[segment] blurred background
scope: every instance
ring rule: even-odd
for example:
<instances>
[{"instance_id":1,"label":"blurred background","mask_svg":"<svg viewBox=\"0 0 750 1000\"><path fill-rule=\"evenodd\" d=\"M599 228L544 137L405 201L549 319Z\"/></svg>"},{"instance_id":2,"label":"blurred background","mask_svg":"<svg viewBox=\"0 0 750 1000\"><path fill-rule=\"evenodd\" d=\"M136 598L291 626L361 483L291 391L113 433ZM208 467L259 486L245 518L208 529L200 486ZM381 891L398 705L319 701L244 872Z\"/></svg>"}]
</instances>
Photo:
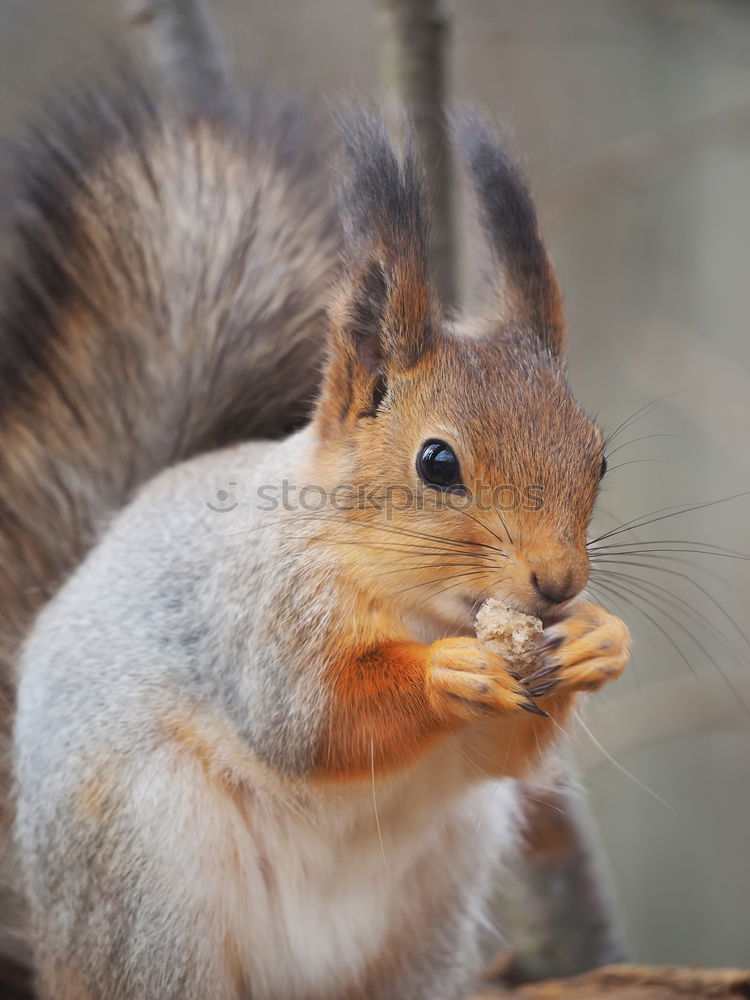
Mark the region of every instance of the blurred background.
<instances>
[{"instance_id":1,"label":"blurred background","mask_svg":"<svg viewBox=\"0 0 750 1000\"><path fill-rule=\"evenodd\" d=\"M720 499L750 489L750 3L733 0L454 0L452 83L455 100L480 105L511 131L526 163L568 304L571 380L584 405L612 430L635 413L637 417L613 439L596 528L603 531L657 509ZM657 543L647 558L635 543L626 564L601 566L630 577L603 577L595 595L628 621L636 638L634 661L627 677L590 703L575 747L611 866L634 958L640 962L750 965L750 648L743 636L750 590L750 562L701 554L702 542L750 553L750 495L655 523L610 541ZM378 91L377 22L370 0L213 0L239 75L325 102ZM39 101L94 63L125 33L116 0L0 0L0 136L14 136ZM468 240L462 251L462 286L467 298L478 288L478 251ZM471 231L470 209L461 202L458 219Z\"/></svg>"}]
</instances>

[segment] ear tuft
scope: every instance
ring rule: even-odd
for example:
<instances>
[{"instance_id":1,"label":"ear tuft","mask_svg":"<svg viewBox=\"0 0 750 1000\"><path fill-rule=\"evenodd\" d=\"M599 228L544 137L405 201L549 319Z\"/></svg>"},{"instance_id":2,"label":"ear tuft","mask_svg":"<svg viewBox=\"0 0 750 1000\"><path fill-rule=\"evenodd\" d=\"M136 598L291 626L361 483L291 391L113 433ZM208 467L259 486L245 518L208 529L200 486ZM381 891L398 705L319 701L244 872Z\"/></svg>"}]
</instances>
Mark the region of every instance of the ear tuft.
<instances>
[{"instance_id":1,"label":"ear tuft","mask_svg":"<svg viewBox=\"0 0 750 1000\"><path fill-rule=\"evenodd\" d=\"M429 229L426 221L422 180L411 142L407 143L400 163L387 135L383 121L361 108L351 106L340 120L343 144L347 159L347 179L341 189L341 205L349 253L355 257L378 241L386 250L396 253L407 251L421 258L426 272L427 248L429 244Z\"/></svg>"},{"instance_id":2,"label":"ear tuft","mask_svg":"<svg viewBox=\"0 0 750 1000\"><path fill-rule=\"evenodd\" d=\"M396 156L381 120L360 109L350 109L341 120L342 137L348 163L348 175L340 197L346 244L346 267L343 285L333 319L341 334L354 346L361 363L370 371L384 371L386 367L411 368L428 349L433 335L435 308L428 276L429 229L426 220L422 179L412 150L408 145L401 161Z\"/></svg>"},{"instance_id":3,"label":"ear tuft","mask_svg":"<svg viewBox=\"0 0 750 1000\"><path fill-rule=\"evenodd\" d=\"M562 351L565 335L561 296L555 275L543 242L533 201L524 176L487 123L475 113L464 113L454 124L459 144L467 163L480 208L480 215L485 233L510 292L513 310L525 321L531 324L547 346L555 352Z\"/></svg>"}]
</instances>

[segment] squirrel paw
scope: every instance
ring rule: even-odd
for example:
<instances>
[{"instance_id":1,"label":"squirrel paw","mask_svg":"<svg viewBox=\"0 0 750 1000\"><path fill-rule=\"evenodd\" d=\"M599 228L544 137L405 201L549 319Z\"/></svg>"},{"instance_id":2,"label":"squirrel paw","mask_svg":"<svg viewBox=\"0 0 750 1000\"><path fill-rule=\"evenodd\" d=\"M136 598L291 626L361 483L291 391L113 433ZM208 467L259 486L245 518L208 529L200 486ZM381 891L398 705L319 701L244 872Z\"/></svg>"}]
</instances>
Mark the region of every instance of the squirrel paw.
<instances>
[{"instance_id":1,"label":"squirrel paw","mask_svg":"<svg viewBox=\"0 0 750 1000\"><path fill-rule=\"evenodd\" d=\"M427 681L431 699L441 712L469 721L489 712L504 714L523 710L546 717L545 712L538 707L502 658L489 651L479 640L467 637L457 637L436 641L430 648Z\"/></svg>"},{"instance_id":2,"label":"squirrel paw","mask_svg":"<svg viewBox=\"0 0 750 1000\"><path fill-rule=\"evenodd\" d=\"M620 619L594 604L582 601L572 606L568 616L546 629L539 647L539 669L523 680L524 687L532 697L581 691L594 691L621 675L630 657L632 643L628 628Z\"/></svg>"}]
</instances>

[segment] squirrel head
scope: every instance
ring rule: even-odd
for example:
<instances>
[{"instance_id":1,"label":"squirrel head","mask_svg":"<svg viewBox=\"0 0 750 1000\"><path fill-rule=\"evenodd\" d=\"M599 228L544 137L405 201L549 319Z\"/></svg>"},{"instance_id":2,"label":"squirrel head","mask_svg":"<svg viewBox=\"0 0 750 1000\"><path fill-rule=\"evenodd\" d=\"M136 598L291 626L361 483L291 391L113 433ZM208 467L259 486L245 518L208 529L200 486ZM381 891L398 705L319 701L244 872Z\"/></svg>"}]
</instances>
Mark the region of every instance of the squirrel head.
<instances>
[{"instance_id":1,"label":"squirrel head","mask_svg":"<svg viewBox=\"0 0 750 1000\"><path fill-rule=\"evenodd\" d=\"M345 131L352 173L344 197L348 250L344 277L332 304L327 371L314 422L316 472L336 494L333 544L341 543L340 556L361 585L377 599L395 603L403 613L421 614L454 626L468 626L479 603L491 595L524 612L547 618L585 587L589 569L585 536L604 469L602 434L573 398L566 382L563 358L565 334L559 289L541 238L531 197L520 174L490 131L473 117L463 123L462 138L492 259L494 296L481 315L468 321L451 321L442 312L429 281L429 242L423 190L414 158L408 151L400 164L380 124L360 115Z\"/></svg>"}]
</instances>

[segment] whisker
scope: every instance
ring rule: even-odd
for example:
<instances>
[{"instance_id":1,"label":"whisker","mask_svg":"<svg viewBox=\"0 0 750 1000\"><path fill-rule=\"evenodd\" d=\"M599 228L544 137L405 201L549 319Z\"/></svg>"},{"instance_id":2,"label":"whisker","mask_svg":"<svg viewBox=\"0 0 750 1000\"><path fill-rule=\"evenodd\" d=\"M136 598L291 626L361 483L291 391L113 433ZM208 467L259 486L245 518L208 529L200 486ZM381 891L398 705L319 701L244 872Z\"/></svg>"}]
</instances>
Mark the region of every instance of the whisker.
<instances>
[{"instance_id":1,"label":"whisker","mask_svg":"<svg viewBox=\"0 0 750 1000\"><path fill-rule=\"evenodd\" d=\"M681 435L670 433L651 433L653 434L643 435L623 443L610 451L607 451L607 459L621 450L629 446L642 441L657 438L662 438L666 437L671 438L679 437Z\"/></svg>"},{"instance_id":2,"label":"whisker","mask_svg":"<svg viewBox=\"0 0 750 1000\"><path fill-rule=\"evenodd\" d=\"M654 552L667 553L672 552L730 557L741 560L750 561L750 555L728 548L698 541L675 539L651 540L613 543L603 546L593 546L591 542L587 546L588 551L596 553L600 552L609 553L640 547L644 552ZM682 548L672 548L654 549L653 546L687 546Z\"/></svg>"},{"instance_id":3,"label":"whisker","mask_svg":"<svg viewBox=\"0 0 750 1000\"><path fill-rule=\"evenodd\" d=\"M459 579L458 582L454 583L435 592L431 592L429 593L414 605L416 607L428 600L432 599L465 584L466 580L464 579ZM468 578L473 578L485 575L482 573L475 574L467 574ZM457 577L451 577L454 581ZM438 582L444 582L444 579Z\"/></svg>"},{"instance_id":4,"label":"whisker","mask_svg":"<svg viewBox=\"0 0 750 1000\"><path fill-rule=\"evenodd\" d=\"M629 426L638 419L646 415L649 410L664 400L687 392L691 392L696 390L688 388L670 392L658 397L636 409L633 413L619 424L614 431L610 432L605 428L605 441L608 443L613 440Z\"/></svg>"},{"instance_id":5,"label":"whisker","mask_svg":"<svg viewBox=\"0 0 750 1000\"><path fill-rule=\"evenodd\" d=\"M334 522L339 529L348 528L361 532L363 527L373 530L402 537L414 538L420 541L427 541L436 543L443 548L450 545L456 551L462 551L466 548L476 547L489 550L496 555L505 553L493 546L470 539L449 539L428 533L411 530L392 525L385 525L372 521L359 522L351 521L343 521L332 514L323 516L320 512L316 512L298 516L294 521L305 520L311 520L326 523ZM232 537L244 534L248 534L262 526L256 526L239 531L227 533L221 537ZM310 536L311 542L314 537Z\"/></svg>"},{"instance_id":6,"label":"whisker","mask_svg":"<svg viewBox=\"0 0 750 1000\"><path fill-rule=\"evenodd\" d=\"M471 514L465 509L458 507L453 507L450 509L457 511L471 519L495 538L502 544L504 544L503 539L499 536L487 525L477 517ZM508 537L509 542L513 544L512 539L502 516L498 511L498 514Z\"/></svg>"},{"instance_id":7,"label":"whisker","mask_svg":"<svg viewBox=\"0 0 750 1000\"><path fill-rule=\"evenodd\" d=\"M675 577L686 581L703 595L733 627L744 642L750 644L750 639L737 622L711 593L689 575L680 571L663 566L651 567L642 563L614 558L604 558L599 561L615 565L623 565L635 568L644 568ZM652 581L648 581L655 586L660 586ZM714 627L710 620L705 621ZM633 579L637 579L634 575Z\"/></svg>"},{"instance_id":8,"label":"whisker","mask_svg":"<svg viewBox=\"0 0 750 1000\"><path fill-rule=\"evenodd\" d=\"M495 546L472 539L456 538L446 539L441 536L413 530L390 524L385 525L375 521L367 521L363 523L357 522L343 522L347 526L359 530L364 526L372 530L377 530L405 537L412 537L436 542L442 545L462 546L487 549L496 555L500 553L505 554L502 550L498 550Z\"/></svg>"},{"instance_id":9,"label":"whisker","mask_svg":"<svg viewBox=\"0 0 750 1000\"><path fill-rule=\"evenodd\" d=\"M709 652L705 646L686 625L662 606L659 609L661 613L687 636L705 656L708 662L712 665L728 688L746 712L750 715L750 709L740 694L721 668L719 664ZM640 601L645 601L646 597L636 590L623 583L622 580L618 580L615 586L629 593ZM660 629L678 651L693 674L697 676L696 670L665 630ZM600 586L607 586L600 581ZM647 614L641 608L642 614ZM613 576L625 574L613 574ZM656 624L652 618L652 623ZM611 571L602 571L608 573Z\"/></svg>"},{"instance_id":10,"label":"whisker","mask_svg":"<svg viewBox=\"0 0 750 1000\"><path fill-rule=\"evenodd\" d=\"M384 867L386 874L390 874L385 852L383 839L377 804L375 782L375 768L374 745L374 740L371 735L371 767L372 789L372 796L375 819Z\"/></svg>"},{"instance_id":11,"label":"whisker","mask_svg":"<svg viewBox=\"0 0 750 1000\"><path fill-rule=\"evenodd\" d=\"M613 472L633 464L650 463L669 464L670 460L657 458L642 458L638 459L632 459L618 464L614 466L608 466L607 475L611 475Z\"/></svg>"},{"instance_id":12,"label":"whisker","mask_svg":"<svg viewBox=\"0 0 750 1000\"><path fill-rule=\"evenodd\" d=\"M621 584L617 586L598 579L595 586L618 597L644 618L659 631L674 649L693 675L697 675L694 667L681 648L665 628L639 604L635 602L635 597L644 600L638 592L629 591L634 597L627 596L617 587L624 589Z\"/></svg>"},{"instance_id":13,"label":"whisker","mask_svg":"<svg viewBox=\"0 0 750 1000\"><path fill-rule=\"evenodd\" d=\"M629 530L635 530L660 521L695 511L708 508L750 495L750 491L742 491L742 492L726 497L711 501L702 502L690 505L680 505L660 508L648 514L638 516L618 527L602 534L592 540L590 545ZM665 511L670 513L661 513Z\"/></svg>"},{"instance_id":14,"label":"whisker","mask_svg":"<svg viewBox=\"0 0 750 1000\"><path fill-rule=\"evenodd\" d=\"M459 574L454 574L448 577L441 579L441 583L447 580L456 580L471 577L484 576L485 569L476 569ZM409 592L415 589L420 589L426 586L433 585L437 582L431 579L427 581L423 581L395 591L395 595L398 595Z\"/></svg>"},{"instance_id":15,"label":"whisker","mask_svg":"<svg viewBox=\"0 0 750 1000\"><path fill-rule=\"evenodd\" d=\"M649 591L643 581L626 574L613 571L601 571L601 573L616 581L615 586L620 586L632 595L637 596L639 600L645 601L649 595L652 600L660 600L661 596L655 597L653 590ZM669 612L662 605L657 608L665 617L686 634L704 655L708 661L717 666L716 662L706 647L683 622ZM646 592L645 594L638 588L643 588ZM623 584L623 580L632 582Z\"/></svg>"},{"instance_id":16,"label":"whisker","mask_svg":"<svg viewBox=\"0 0 750 1000\"><path fill-rule=\"evenodd\" d=\"M670 550L665 550L652 552L646 551L642 552L636 549L622 552L609 553L605 552L603 556L598 554L590 556L591 565L594 566L607 560L604 556L611 556L612 561L619 561L619 556L628 557L636 557L644 561L637 563L643 568L657 572L662 570L661 563L666 562L676 565L686 566L705 574L725 585L729 585L727 579L712 569L692 559L688 559L683 556L672 554Z\"/></svg>"},{"instance_id":17,"label":"whisker","mask_svg":"<svg viewBox=\"0 0 750 1000\"><path fill-rule=\"evenodd\" d=\"M600 589L608 589L607 600L603 599L597 591L600 587L601 582L594 579L590 579L584 592L588 592L598 602L606 604L611 603L623 619L628 619L630 610L635 610L635 605L614 590L604 587ZM641 682L641 678L637 666L637 662L635 658L631 661L629 669L632 673L639 693L642 689Z\"/></svg>"},{"instance_id":18,"label":"whisker","mask_svg":"<svg viewBox=\"0 0 750 1000\"><path fill-rule=\"evenodd\" d=\"M672 806L652 789L635 776L616 760L603 746L583 720L581 711L576 711L575 714L577 722L590 739L594 745L613 766L661 804L670 811L673 815L678 816L678 814Z\"/></svg>"},{"instance_id":19,"label":"whisker","mask_svg":"<svg viewBox=\"0 0 750 1000\"><path fill-rule=\"evenodd\" d=\"M600 570L599 573L633 582L642 587L653 596L660 597L667 602L669 606L686 614L688 618L692 616L698 619L714 637L741 661L743 658L740 649L726 637L717 626L696 607L684 598L674 594L654 581L644 580L631 574L607 570ZM742 632L733 620L729 618L730 622L737 628L743 641L748 642L747 636ZM725 611L719 606L720 611Z\"/></svg>"},{"instance_id":20,"label":"whisker","mask_svg":"<svg viewBox=\"0 0 750 1000\"><path fill-rule=\"evenodd\" d=\"M467 562L458 562L456 563L441 563L436 566L428 566L421 564L402 565L391 569L381 571L378 575L383 576L403 572L415 572L422 571L427 572L431 570L449 568L456 568L475 569L479 573L485 573L486 567L476 567L475 564Z\"/></svg>"}]
</instances>

